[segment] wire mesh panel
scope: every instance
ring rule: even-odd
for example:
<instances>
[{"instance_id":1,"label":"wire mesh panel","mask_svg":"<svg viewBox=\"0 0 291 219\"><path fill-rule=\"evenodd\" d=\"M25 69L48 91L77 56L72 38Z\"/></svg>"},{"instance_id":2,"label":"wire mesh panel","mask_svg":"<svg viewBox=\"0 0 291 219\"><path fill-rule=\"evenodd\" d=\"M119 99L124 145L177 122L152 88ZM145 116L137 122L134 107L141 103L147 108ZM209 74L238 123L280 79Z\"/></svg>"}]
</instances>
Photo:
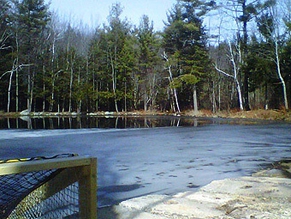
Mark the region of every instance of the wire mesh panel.
<instances>
[{"instance_id":1,"label":"wire mesh panel","mask_svg":"<svg viewBox=\"0 0 291 219\"><path fill-rule=\"evenodd\" d=\"M54 195L46 199L44 193L41 189L37 189L37 190L30 194L21 202L17 206L12 212L8 218L10 219L29 218L39 218L43 219L62 218L79 218L79 214L78 191L78 183L73 183L75 184L70 185L66 188L58 192Z\"/></svg>"},{"instance_id":2,"label":"wire mesh panel","mask_svg":"<svg viewBox=\"0 0 291 219\"><path fill-rule=\"evenodd\" d=\"M0 179L0 187L1 191L0 198L0 207L1 211L0 214L0 218L7 218L14 209L21 201L25 197L31 192L35 189L46 180L55 175L59 171L55 170L50 170L48 171L42 171L26 173L9 175L2 176Z\"/></svg>"},{"instance_id":3,"label":"wire mesh panel","mask_svg":"<svg viewBox=\"0 0 291 219\"><path fill-rule=\"evenodd\" d=\"M92 158L61 158L63 159L44 160L40 161L11 163L12 162L0 162L0 218L18 219L25 218L39 218L43 219L62 218L96 218L97 210L96 185L97 180L96 177L96 159ZM30 170L38 170L36 171L28 171Z\"/></svg>"}]
</instances>

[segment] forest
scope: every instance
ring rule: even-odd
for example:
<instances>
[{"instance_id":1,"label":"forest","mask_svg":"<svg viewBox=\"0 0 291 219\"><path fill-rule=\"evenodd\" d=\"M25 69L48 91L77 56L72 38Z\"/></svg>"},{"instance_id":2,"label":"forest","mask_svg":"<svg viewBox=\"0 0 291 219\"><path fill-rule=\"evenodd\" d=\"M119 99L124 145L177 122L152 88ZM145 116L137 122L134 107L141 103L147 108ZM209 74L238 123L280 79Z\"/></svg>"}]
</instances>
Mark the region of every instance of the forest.
<instances>
[{"instance_id":1,"label":"forest","mask_svg":"<svg viewBox=\"0 0 291 219\"><path fill-rule=\"evenodd\" d=\"M222 110L289 109L288 98L291 94L291 0L219 0L215 1L199 0L178 0L167 13L163 30L155 30L154 24L147 15L141 15L140 24L134 25L127 18L121 19L124 6L119 3L113 4L108 13L107 23L101 24L94 29L82 24L63 19L42 0L0 0L0 112L20 112L24 110L31 112L72 112L83 113L107 111L114 112L143 111L155 111L179 113L188 110L196 111L203 109L216 113Z\"/></svg>"}]
</instances>

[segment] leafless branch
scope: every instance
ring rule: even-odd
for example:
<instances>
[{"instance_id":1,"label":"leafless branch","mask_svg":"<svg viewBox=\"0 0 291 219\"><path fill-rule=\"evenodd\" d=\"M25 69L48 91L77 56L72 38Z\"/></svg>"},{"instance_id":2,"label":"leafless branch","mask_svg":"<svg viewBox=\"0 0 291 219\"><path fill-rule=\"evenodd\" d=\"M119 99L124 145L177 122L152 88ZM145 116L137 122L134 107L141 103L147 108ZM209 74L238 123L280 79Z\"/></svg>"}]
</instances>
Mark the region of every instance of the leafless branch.
<instances>
[{"instance_id":1,"label":"leafless branch","mask_svg":"<svg viewBox=\"0 0 291 219\"><path fill-rule=\"evenodd\" d=\"M234 76L229 74L222 70L218 68L216 64L214 66L217 71L222 74L228 77L233 78L234 78Z\"/></svg>"},{"instance_id":2,"label":"leafless branch","mask_svg":"<svg viewBox=\"0 0 291 219\"><path fill-rule=\"evenodd\" d=\"M0 39L0 50L3 50L11 48L11 46L6 46L5 43L9 37L9 35L6 35L6 31L5 30Z\"/></svg>"},{"instance_id":3,"label":"leafless branch","mask_svg":"<svg viewBox=\"0 0 291 219\"><path fill-rule=\"evenodd\" d=\"M24 67L28 67L32 65L33 64L21 64L21 65L14 67L16 66L13 66L12 70L7 71L3 73L0 77L0 81L5 75L14 73L15 71L20 70Z\"/></svg>"}]
</instances>

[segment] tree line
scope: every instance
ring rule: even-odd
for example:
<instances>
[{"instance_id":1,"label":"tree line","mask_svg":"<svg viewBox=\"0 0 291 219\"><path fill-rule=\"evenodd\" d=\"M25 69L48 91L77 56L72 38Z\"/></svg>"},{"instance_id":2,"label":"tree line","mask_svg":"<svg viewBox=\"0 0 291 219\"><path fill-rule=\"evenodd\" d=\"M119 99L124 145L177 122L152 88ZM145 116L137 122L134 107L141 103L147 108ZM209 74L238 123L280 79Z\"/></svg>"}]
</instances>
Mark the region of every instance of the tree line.
<instances>
[{"instance_id":1,"label":"tree line","mask_svg":"<svg viewBox=\"0 0 291 219\"><path fill-rule=\"evenodd\" d=\"M78 24L60 19L57 13L52 12L44 0L0 0L0 110L4 112L18 112L25 110L32 112L86 112L107 111L124 112L138 110L166 111L179 113L185 110L193 110L206 109L214 112L233 109L247 110L259 108L289 108L288 97L291 93L291 0L278 1L272 0L238 0L232 1L180 0L168 11L163 31L155 31L153 23L147 15L142 15L139 25L134 25L126 18L122 19L123 6L119 3L113 4L109 12L108 21L92 30L82 23Z\"/></svg>"}]
</instances>

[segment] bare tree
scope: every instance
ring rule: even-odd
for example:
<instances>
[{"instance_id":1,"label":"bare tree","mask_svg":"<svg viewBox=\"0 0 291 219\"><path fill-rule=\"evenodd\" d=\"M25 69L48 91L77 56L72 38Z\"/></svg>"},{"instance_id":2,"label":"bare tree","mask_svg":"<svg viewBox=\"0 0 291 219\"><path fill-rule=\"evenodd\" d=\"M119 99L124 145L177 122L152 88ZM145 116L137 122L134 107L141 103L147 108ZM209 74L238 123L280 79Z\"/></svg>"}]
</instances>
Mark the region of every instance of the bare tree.
<instances>
[{"instance_id":1,"label":"bare tree","mask_svg":"<svg viewBox=\"0 0 291 219\"><path fill-rule=\"evenodd\" d=\"M241 59L241 55L240 44L235 45L235 48L233 48L233 46L230 41L231 40L228 40L229 54L229 59L232 65L232 70L233 70L232 74L230 73L228 73L220 68L216 62L215 67L215 69L220 73L228 77L233 79L236 85L237 92L238 98L240 111L244 109L243 105L242 96L241 86L239 80L239 76ZM236 55L238 58L235 58Z\"/></svg>"},{"instance_id":2,"label":"bare tree","mask_svg":"<svg viewBox=\"0 0 291 219\"><path fill-rule=\"evenodd\" d=\"M0 80L5 76L5 75L10 74L9 76L9 80L7 94L7 112L10 112L11 94L12 81L13 75L14 73L19 71L20 70L24 67L28 67L30 66L29 64L25 64L17 65L17 59L15 59L13 65L12 69L9 71L7 71L1 75Z\"/></svg>"},{"instance_id":3,"label":"bare tree","mask_svg":"<svg viewBox=\"0 0 291 219\"><path fill-rule=\"evenodd\" d=\"M4 31L2 35L0 37L0 50L5 50L11 48L11 46L7 45L6 42L10 36L10 35L5 32L7 31Z\"/></svg>"},{"instance_id":4,"label":"bare tree","mask_svg":"<svg viewBox=\"0 0 291 219\"><path fill-rule=\"evenodd\" d=\"M284 105L285 109L288 109L288 101L286 83L282 74L281 67L281 61L280 52L281 48L280 41L282 39L282 35L281 24L284 23L284 18L280 17L279 9L279 5L275 4L269 4L265 6L266 13L262 15L262 16L258 21L258 25L260 30L262 34L273 46L270 53L265 55L266 57L274 62L276 66L276 73L281 84L283 93Z\"/></svg>"},{"instance_id":5,"label":"bare tree","mask_svg":"<svg viewBox=\"0 0 291 219\"><path fill-rule=\"evenodd\" d=\"M230 28L230 32L233 32L234 27L237 37L238 43L240 43L241 62L236 64L244 65L248 52L248 45L249 35L248 33L255 19L256 15L260 13L259 6L262 1L265 2L269 0L231 0L233 1L227 0L222 0L221 8L223 16L228 17L227 27ZM250 72L246 71L239 73L242 81L243 87L242 85L243 90L242 92L243 98L244 110L250 110L249 97L249 86ZM232 21L235 25L231 25Z\"/></svg>"},{"instance_id":6,"label":"bare tree","mask_svg":"<svg viewBox=\"0 0 291 219\"><path fill-rule=\"evenodd\" d=\"M172 65L170 62L170 61L165 51L162 55L162 57L166 62L166 68L169 74L169 77L168 77L170 84L173 83ZM176 113L176 109L179 114L181 112L178 99L177 90L176 88L171 88L171 89L173 93L175 104L174 106L177 106L173 108Z\"/></svg>"}]
</instances>

